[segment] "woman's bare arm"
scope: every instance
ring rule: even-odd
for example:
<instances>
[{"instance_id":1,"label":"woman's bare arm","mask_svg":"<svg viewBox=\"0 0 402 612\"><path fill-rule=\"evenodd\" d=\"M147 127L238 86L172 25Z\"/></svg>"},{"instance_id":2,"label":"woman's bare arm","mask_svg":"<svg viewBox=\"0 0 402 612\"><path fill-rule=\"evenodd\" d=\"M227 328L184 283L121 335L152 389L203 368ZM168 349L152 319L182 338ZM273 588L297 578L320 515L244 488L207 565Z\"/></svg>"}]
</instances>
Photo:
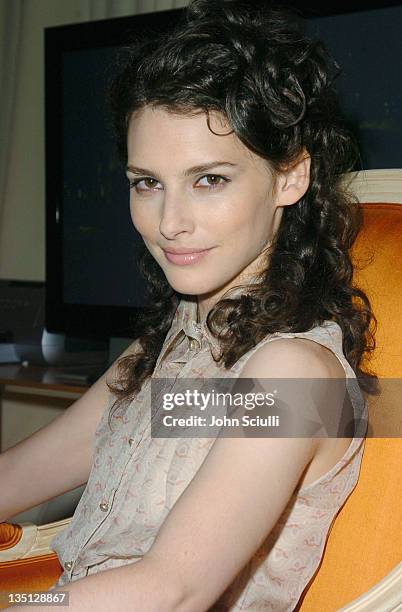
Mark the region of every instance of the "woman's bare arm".
<instances>
[{"instance_id":1,"label":"woman's bare arm","mask_svg":"<svg viewBox=\"0 0 402 612\"><path fill-rule=\"evenodd\" d=\"M179 498L166 518L151 548L138 562L106 570L74 581L63 586L62 590L69 593L69 611L74 612L88 612L94 608L99 612L117 612L121 610L138 610L176 612L202 612L208 610L229 585L269 534L284 509L303 473L317 451L317 439L305 437L295 438L263 438L221 438L216 440L198 472ZM249 360L240 373L241 377L254 379L275 378L314 378L329 379L339 376L337 358L324 348L317 349L317 343L295 339L279 339L260 348ZM23 605L21 612L29 609ZM43 612L52 608L45 606ZM341 407L343 396L339 398Z\"/></svg>"},{"instance_id":2,"label":"woman's bare arm","mask_svg":"<svg viewBox=\"0 0 402 612\"><path fill-rule=\"evenodd\" d=\"M7 450L0 455L0 522L5 521L16 514L65 492L73 489L87 482L92 464L92 441L98 423L106 407L110 392L105 381L111 382L117 373L116 360L96 382L77 400L50 423ZM139 348L139 340L135 340L119 357L134 353Z\"/></svg>"}]
</instances>

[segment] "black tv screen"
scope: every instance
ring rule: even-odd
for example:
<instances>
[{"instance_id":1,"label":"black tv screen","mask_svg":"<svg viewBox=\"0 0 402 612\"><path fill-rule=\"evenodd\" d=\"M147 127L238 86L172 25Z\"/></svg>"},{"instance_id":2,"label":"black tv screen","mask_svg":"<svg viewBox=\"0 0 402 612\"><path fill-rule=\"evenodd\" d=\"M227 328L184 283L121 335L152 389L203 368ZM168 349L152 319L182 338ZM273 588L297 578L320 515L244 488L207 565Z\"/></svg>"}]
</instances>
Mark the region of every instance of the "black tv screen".
<instances>
[{"instance_id":1,"label":"black tv screen","mask_svg":"<svg viewBox=\"0 0 402 612\"><path fill-rule=\"evenodd\" d=\"M46 66L46 238L46 326L49 331L102 338L135 336L134 325L138 314L147 303L145 284L137 269L138 251L142 241L130 219L128 186L123 164L119 161L113 140L106 100L108 87L117 69L117 49L138 32L152 36L172 27L180 18L183 8L129 17L50 28L45 32ZM361 150L360 166L355 170L400 167L402 97L398 66L402 50L398 26L402 20L402 7L395 3L382 3L368 10L362 10L358 4L349 4L347 13L329 3L323 9L309 10L302 7L298 9L306 18L307 31L324 41L343 70L336 85L346 117L358 137Z\"/></svg>"},{"instance_id":2,"label":"black tv screen","mask_svg":"<svg viewBox=\"0 0 402 612\"><path fill-rule=\"evenodd\" d=\"M173 26L183 10L174 10L51 28L45 31L46 172L46 329L51 332L62 332L76 336L97 338L120 337L135 337L135 325L138 315L148 303L145 282L139 273L137 263L142 239L133 226L129 210L129 192L124 166L118 158L107 103L108 88L118 69L119 48L139 32L144 36L154 36Z\"/></svg>"},{"instance_id":3,"label":"black tv screen","mask_svg":"<svg viewBox=\"0 0 402 612\"><path fill-rule=\"evenodd\" d=\"M135 267L141 237L135 230L130 217L128 204L128 189L123 166L117 159L109 128L109 120L105 106L106 91L115 58L115 48L104 48L75 50L64 53L62 71L64 78L62 95L63 117L62 145L63 154L63 302L69 304L139 307L144 305L145 286Z\"/></svg>"}]
</instances>

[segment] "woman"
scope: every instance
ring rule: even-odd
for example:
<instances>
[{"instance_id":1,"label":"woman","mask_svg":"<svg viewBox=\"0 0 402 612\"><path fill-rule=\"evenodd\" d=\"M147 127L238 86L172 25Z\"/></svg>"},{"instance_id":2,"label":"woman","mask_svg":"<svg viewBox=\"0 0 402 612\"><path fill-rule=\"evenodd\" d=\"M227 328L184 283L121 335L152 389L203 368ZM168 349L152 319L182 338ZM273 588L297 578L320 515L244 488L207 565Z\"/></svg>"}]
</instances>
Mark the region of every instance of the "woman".
<instances>
[{"instance_id":1,"label":"woman","mask_svg":"<svg viewBox=\"0 0 402 612\"><path fill-rule=\"evenodd\" d=\"M142 324L140 337L94 386L60 418L24 443L24 453L34 455L48 475L42 499L89 481L68 528L52 540L51 547L58 553L64 572L54 587L70 592L70 609L165 611L240 610L293 610L319 565L330 526L356 484L364 446L366 407L362 392L373 392L376 378L361 368L362 356L374 347L369 325L374 319L366 295L351 285L352 267L348 253L361 224L358 207L341 189L339 175L354 166L356 148L341 120L331 85L333 66L322 45L303 36L299 21L289 13L254 3L193 0L173 35L135 45L127 65L112 87L112 102L121 152L127 166L132 220L146 247L142 266L149 283L153 304ZM237 381L294 379L318 381L320 390L314 406L303 384L289 404L298 417L296 433L279 436L262 424L256 436L242 428L227 435L186 437L184 427L175 436L157 435L150 422L155 415L150 384L168 378L174 391L185 378L204 381L229 378ZM338 435L313 435L298 411L306 406L327 423L328 415L338 423ZM56 456L52 470L44 465L44 445L49 446L56 438L68 467ZM350 412L345 415L343 393L332 394L332 381L348 382ZM18 445L3 456L18 466ZM64 478L57 488L53 474L60 468ZM25 492L24 505L37 499L34 493ZM9 501L2 517L17 507Z\"/></svg>"}]
</instances>

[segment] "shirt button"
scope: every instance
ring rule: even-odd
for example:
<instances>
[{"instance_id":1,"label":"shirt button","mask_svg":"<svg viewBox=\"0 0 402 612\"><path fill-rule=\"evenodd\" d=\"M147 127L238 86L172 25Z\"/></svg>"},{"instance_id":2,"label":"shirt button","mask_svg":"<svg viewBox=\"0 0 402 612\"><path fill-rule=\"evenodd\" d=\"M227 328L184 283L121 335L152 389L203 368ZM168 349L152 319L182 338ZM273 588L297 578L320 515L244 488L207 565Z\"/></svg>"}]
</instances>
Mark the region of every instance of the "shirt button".
<instances>
[{"instance_id":1,"label":"shirt button","mask_svg":"<svg viewBox=\"0 0 402 612\"><path fill-rule=\"evenodd\" d=\"M135 438L131 438L131 436L128 440L129 445L132 446L134 444L135 440Z\"/></svg>"},{"instance_id":2,"label":"shirt button","mask_svg":"<svg viewBox=\"0 0 402 612\"><path fill-rule=\"evenodd\" d=\"M109 508L109 507L108 503L104 502L102 504L101 502L99 506L100 508L103 512L107 512Z\"/></svg>"},{"instance_id":3,"label":"shirt button","mask_svg":"<svg viewBox=\"0 0 402 612\"><path fill-rule=\"evenodd\" d=\"M66 570L69 571L70 571L73 566L73 561L67 561L64 565Z\"/></svg>"}]
</instances>

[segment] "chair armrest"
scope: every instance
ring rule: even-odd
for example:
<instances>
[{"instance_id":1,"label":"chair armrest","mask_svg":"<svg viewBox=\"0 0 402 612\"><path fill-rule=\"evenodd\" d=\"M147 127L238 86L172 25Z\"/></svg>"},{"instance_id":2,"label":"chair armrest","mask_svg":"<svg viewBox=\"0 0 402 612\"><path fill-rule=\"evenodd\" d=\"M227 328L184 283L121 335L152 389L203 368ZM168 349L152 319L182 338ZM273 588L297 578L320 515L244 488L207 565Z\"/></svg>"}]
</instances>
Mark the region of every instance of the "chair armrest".
<instances>
[{"instance_id":1,"label":"chair armrest","mask_svg":"<svg viewBox=\"0 0 402 612\"><path fill-rule=\"evenodd\" d=\"M13 524L5 523L1 524L2 529L3 541L0 547L0 563L25 558L35 557L48 554L53 552L49 547L50 540L58 533L67 527L72 517L69 518L38 526L28 522L18 524Z\"/></svg>"}]
</instances>

